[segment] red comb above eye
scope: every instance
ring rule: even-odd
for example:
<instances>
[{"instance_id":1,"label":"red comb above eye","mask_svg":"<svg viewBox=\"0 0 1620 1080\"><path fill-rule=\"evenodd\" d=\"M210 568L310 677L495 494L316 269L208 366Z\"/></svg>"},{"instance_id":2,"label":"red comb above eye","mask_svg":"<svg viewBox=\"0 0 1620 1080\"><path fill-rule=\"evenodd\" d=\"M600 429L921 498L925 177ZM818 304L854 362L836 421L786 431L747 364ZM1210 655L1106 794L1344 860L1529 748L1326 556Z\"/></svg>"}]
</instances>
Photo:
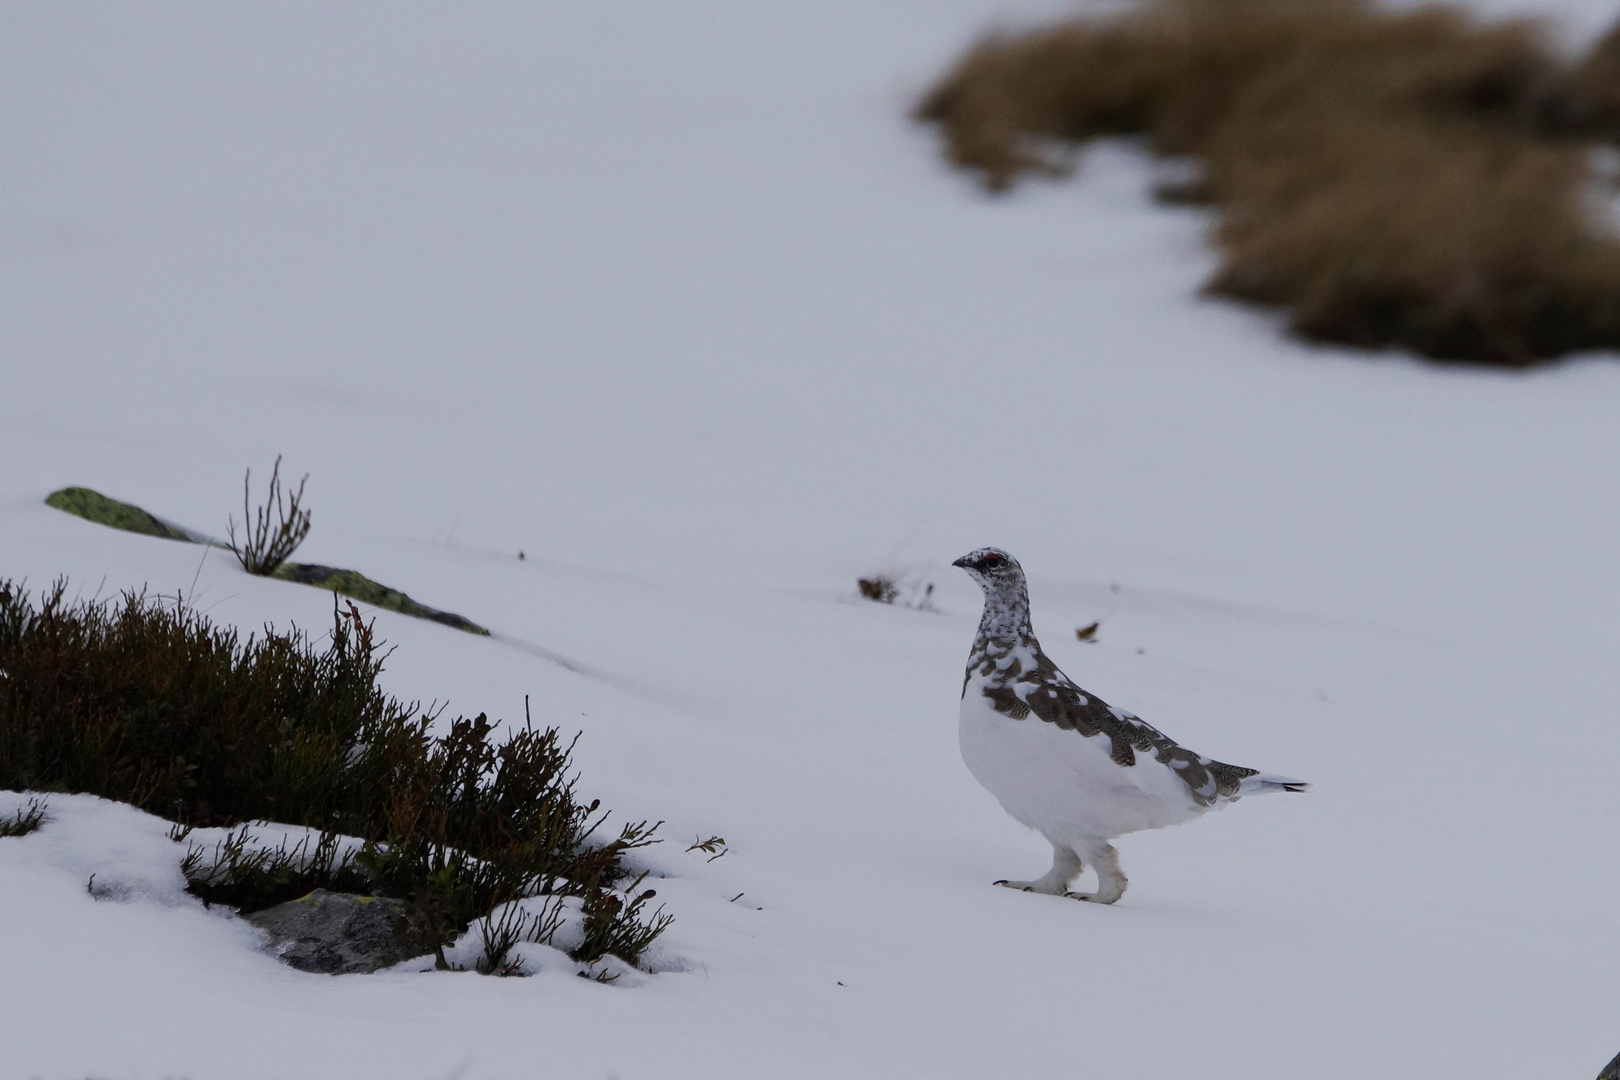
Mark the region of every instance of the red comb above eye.
<instances>
[{"instance_id":1,"label":"red comb above eye","mask_svg":"<svg viewBox=\"0 0 1620 1080\"><path fill-rule=\"evenodd\" d=\"M984 561L988 563L998 563L1004 560L1002 555L992 553L985 556Z\"/></svg>"}]
</instances>

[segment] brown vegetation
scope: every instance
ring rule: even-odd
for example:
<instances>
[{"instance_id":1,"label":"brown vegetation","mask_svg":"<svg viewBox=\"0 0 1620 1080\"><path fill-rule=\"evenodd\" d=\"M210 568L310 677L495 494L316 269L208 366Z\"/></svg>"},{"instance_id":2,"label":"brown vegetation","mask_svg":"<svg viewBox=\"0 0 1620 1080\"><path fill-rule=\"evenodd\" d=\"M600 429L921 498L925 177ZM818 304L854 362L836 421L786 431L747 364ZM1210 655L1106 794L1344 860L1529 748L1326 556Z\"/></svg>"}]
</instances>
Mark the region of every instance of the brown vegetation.
<instances>
[{"instance_id":1,"label":"brown vegetation","mask_svg":"<svg viewBox=\"0 0 1620 1080\"><path fill-rule=\"evenodd\" d=\"M1458 10L1434 6L1393 14L1357 0L1152 0L1120 18L1079 20L1018 36L992 35L978 43L917 107L917 117L940 124L949 160L980 173L990 190L1005 190L1024 173L1062 173L1075 146L1105 135L1142 135L1158 154L1197 156L1203 169L1200 181L1162 194L1216 204L1222 265L1207 288L1216 294L1289 308L1294 329L1306 337L1372 347L1400 344L1432 357L1522 366L1575 349L1620 346L1620 243L1595 222L1589 203L1588 144L1620 134L1620 27L1577 63L1562 60L1529 22L1480 25Z\"/></svg>"},{"instance_id":2,"label":"brown vegetation","mask_svg":"<svg viewBox=\"0 0 1620 1080\"><path fill-rule=\"evenodd\" d=\"M247 572L259 576L271 576L305 539L310 531L311 512L302 505L307 475L301 480L299 488L285 501L279 479L280 458L278 454L272 473L266 502L255 511L250 502L251 469L246 472L244 480L244 537L238 542L234 518L227 523L230 546Z\"/></svg>"},{"instance_id":3,"label":"brown vegetation","mask_svg":"<svg viewBox=\"0 0 1620 1080\"><path fill-rule=\"evenodd\" d=\"M304 632L266 630L243 641L234 629L214 626L192 607L127 593L117 601L70 601L61 582L35 602L17 583L0 579L0 791L85 792L123 801L178 823L172 838L185 841L191 827L238 826L211 854L193 845L182 866L193 894L252 912L326 887L390 897L404 902L403 936L444 963L444 947L480 919L489 949L483 970L512 972L504 957L520 938L544 942L564 896L581 899L585 940L569 955L590 965L610 953L632 963L670 923L669 915L646 907L656 894L623 863L627 852L654 842L655 823L627 822L614 839L597 840L607 812L576 795L570 743L554 728L516 727L497 745L487 715L444 722L386 694L376 683L386 654L352 603L337 611L324 648ZM245 822L272 821L320 829L319 842L267 850L255 845ZM24 835L46 821L46 806L37 802L0 822L0 836ZM544 897L538 922L507 907L512 901ZM340 835L365 842L357 853L339 853Z\"/></svg>"}]
</instances>

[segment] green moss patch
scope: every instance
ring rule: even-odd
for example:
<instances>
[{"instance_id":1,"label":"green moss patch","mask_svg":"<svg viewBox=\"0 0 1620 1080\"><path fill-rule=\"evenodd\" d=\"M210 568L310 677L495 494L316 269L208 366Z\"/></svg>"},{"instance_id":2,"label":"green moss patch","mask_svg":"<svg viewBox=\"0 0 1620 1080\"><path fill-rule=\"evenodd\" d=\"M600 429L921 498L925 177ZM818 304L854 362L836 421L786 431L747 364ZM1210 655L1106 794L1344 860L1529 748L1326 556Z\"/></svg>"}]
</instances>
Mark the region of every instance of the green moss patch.
<instances>
[{"instance_id":1,"label":"green moss patch","mask_svg":"<svg viewBox=\"0 0 1620 1080\"><path fill-rule=\"evenodd\" d=\"M47 505L103 525L131 532L193 543L193 538L178 529L172 528L139 507L109 498L94 490L82 487L68 487L52 493L45 500Z\"/></svg>"},{"instance_id":2,"label":"green moss patch","mask_svg":"<svg viewBox=\"0 0 1620 1080\"><path fill-rule=\"evenodd\" d=\"M424 606L403 593L376 582L355 571L313 564L283 563L271 576L283 580L324 588L374 606L406 615L433 621L478 635L489 636L488 630L459 615Z\"/></svg>"}]
</instances>

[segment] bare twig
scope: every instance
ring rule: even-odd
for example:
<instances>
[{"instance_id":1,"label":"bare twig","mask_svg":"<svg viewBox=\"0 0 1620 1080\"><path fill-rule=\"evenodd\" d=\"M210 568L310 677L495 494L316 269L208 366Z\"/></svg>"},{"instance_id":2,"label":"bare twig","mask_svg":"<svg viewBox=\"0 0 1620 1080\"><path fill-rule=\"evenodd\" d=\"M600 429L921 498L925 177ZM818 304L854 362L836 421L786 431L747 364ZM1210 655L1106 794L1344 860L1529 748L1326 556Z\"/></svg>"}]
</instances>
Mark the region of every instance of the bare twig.
<instances>
[{"instance_id":1,"label":"bare twig","mask_svg":"<svg viewBox=\"0 0 1620 1080\"><path fill-rule=\"evenodd\" d=\"M725 839L716 835L706 839L698 839L686 849L686 852L700 851L708 855L707 862L712 862L726 854L728 849Z\"/></svg>"},{"instance_id":2,"label":"bare twig","mask_svg":"<svg viewBox=\"0 0 1620 1080\"><path fill-rule=\"evenodd\" d=\"M232 550L248 573L268 577L287 559L306 537L310 529L310 511L301 507L307 473L301 481L297 491L284 500L279 480L279 466L282 458L278 455L273 471L265 504L254 511L251 506L250 497L251 470L247 471L244 481L244 538L238 543L234 518L228 522L228 534Z\"/></svg>"}]
</instances>

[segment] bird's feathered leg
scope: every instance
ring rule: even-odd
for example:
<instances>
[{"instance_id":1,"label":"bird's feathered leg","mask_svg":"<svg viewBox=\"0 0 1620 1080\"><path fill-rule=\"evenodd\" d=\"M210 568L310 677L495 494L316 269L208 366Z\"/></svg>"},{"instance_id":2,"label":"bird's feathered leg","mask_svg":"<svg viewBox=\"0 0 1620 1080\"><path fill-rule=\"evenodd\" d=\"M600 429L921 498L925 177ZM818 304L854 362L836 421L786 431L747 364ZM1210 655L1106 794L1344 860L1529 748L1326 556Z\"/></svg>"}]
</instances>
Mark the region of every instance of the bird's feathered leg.
<instances>
[{"instance_id":1,"label":"bird's feathered leg","mask_svg":"<svg viewBox=\"0 0 1620 1080\"><path fill-rule=\"evenodd\" d=\"M994 884L1019 890L1054 895L1065 895L1069 884L1082 870L1081 858L1070 848L1055 843L1052 868L1040 878L1032 881L998 880Z\"/></svg>"},{"instance_id":2,"label":"bird's feathered leg","mask_svg":"<svg viewBox=\"0 0 1620 1080\"><path fill-rule=\"evenodd\" d=\"M1089 894L1066 892L1068 898L1101 904L1112 904L1122 896L1128 886L1128 880L1120 868L1117 849L1105 841L1098 841L1086 848L1086 858L1098 876L1098 887L1096 892Z\"/></svg>"}]
</instances>

